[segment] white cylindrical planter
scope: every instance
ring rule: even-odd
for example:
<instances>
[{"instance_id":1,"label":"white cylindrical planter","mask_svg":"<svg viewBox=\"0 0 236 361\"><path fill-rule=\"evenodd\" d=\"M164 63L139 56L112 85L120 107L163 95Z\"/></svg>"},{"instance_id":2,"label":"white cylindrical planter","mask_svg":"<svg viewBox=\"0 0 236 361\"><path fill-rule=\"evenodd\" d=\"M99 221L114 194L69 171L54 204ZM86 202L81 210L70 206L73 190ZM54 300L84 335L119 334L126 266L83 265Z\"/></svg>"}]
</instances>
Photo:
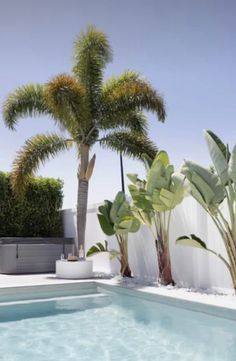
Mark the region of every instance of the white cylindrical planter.
<instances>
[{"instance_id":1,"label":"white cylindrical planter","mask_svg":"<svg viewBox=\"0 0 236 361\"><path fill-rule=\"evenodd\" d=\"M103 252L105 253L99 253L95 255L90 257L90 258L93 262L93 269L96 274L96 272L99 273L110 274L111 272L110 254L107 252Z\"/></svg>"},{"instance_id":2,"label":"white cylindrical planter","mask_svg":"<svg viewBox=\"0 0 236 361\"><path fill-rule=\"evenodd\" d=\"M87 261L88 260L82 261L73 261L61 260L57 260L56 263L56 275L58 278L71 279L81 279L92 278L93 276L93 263L91 260Z\"/></svg>"}]
</instances>

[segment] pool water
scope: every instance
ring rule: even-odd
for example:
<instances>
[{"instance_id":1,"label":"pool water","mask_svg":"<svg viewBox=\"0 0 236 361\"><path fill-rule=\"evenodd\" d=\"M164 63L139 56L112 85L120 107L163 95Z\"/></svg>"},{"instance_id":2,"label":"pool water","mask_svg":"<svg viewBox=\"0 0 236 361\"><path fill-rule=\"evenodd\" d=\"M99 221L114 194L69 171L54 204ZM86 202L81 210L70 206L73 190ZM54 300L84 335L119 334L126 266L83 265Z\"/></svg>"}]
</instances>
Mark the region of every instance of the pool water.
<instances>
[{"instance_id":1,"label":"pool water","mask_svg":"<svg viewBox=\"0 0 236 361\"><path fill-rule=\"evenodd\" d=\"M100 294L81 297L60 298L47 301L26 302L10 305L0 306L0 361L118 361L236 361L236 322L170 306L147 301L134 297L109 294Z\"/></svg>"}]
</instances>

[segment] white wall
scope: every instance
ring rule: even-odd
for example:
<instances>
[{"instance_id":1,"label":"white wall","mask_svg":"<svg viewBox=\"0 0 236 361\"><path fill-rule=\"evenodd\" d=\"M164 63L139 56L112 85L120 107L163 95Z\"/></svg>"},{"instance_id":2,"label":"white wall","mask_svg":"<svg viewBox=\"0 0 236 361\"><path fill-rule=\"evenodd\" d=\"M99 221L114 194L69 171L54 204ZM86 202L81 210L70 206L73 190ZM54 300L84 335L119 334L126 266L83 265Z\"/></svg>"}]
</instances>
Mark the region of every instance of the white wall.
<instances>
[{"instance_id":1,"label":"white wall","mask_svg":"<svg viewBox=\"0 0 236 361\"><path fill-rule=\"evenodd\" d=\"M177 284L182 286L199 288L220 287L225 288L232 287L231 280L228 271L222 261L212 254L200 249L174 245L176 238L182 235L188 235L194 233L207 243L209 247L225 256L225 251L223 243L214 224L211 219L197 203L193 198L187 197L181 205L176 208L173 213L170 232L170 245L173 275ZM135 276L146 281L156 281L158 276L157 263L157 259L155 251L154 241L149 231L146 227L142 227L138 233L129 235L129 251L130 265L134 275ZM96 243L108 239L113 248L116 239L105 236L101 230L97 218L97 205L89 206L87 217L86 246L86 250ZM113 261L110 269L107 257L101 256L93 256L95 271L118 273L119 269L118 263ZM75 210L64 210L64 216L65 236L71 237L75 237L76 233L76 214Z\"/></svg>"}]
</instances>

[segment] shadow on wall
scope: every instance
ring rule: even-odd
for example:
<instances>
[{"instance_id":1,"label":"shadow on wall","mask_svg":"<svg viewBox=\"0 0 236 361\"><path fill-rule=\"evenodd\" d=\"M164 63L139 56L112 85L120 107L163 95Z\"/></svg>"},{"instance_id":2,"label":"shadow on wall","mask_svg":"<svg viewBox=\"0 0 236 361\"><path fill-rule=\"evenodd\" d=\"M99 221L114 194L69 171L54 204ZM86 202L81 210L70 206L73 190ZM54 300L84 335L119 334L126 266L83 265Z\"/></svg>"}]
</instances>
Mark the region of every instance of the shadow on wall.
<instances>
[{"instance_id":1,"label":"shadow on wall","mask_svg":"<svg viewBox=\"0 0 236 361\"><path fill-rule=\"evenodd\" d=\"M200 249L180 246L175 244L175 240L181 235L193 233L197 235L209 245L210 247L224 255L226 255L223 243L212 221L193 198L187 197L173 212L170 233L170 246L172 266L174 279L178 285L186 287L200 288L219 287L227 288L232 286L230 277L224 264L215 256ZM152 282L157 280L158 274L157 259L154 242L149 230L143 226L138 233L129 235L129 249L130 265L134 275L143 281ZM107 238L103 233L100 227L97 217L97 205L88 208L86 238L86 252L93 245L98 242L102 242ZM99 272L119 274L119 263L114 260L110 265L108 254L103 254L98 256L93 256L95 272ZM71 209L63 210L65 237L75 237L76 233L76 211ZM116 240L112 237L108 237L111 248L116 248Z\"/></svg>"}]
</instances>

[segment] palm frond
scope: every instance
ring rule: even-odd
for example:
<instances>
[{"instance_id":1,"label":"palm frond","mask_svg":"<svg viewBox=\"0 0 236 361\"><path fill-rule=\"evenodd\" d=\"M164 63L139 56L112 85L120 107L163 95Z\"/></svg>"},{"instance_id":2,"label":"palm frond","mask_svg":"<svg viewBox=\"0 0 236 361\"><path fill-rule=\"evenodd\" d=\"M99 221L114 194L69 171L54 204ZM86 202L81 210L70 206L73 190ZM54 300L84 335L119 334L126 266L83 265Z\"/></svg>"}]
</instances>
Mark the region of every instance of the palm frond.
<instances>
[{"instance_id":1,"label":"palm frond","mask_svg":"<svg viewBox=\"0 0 236 361\"><path fill-rule=\"evenodd\" d=\"M143 154L146 154L153 159L158 151L157 147L147 136L141 135L136 132L128 132L122 131L124 132L113 132L104 137L100 141L100 145L105 148L108 148L128 156L142 160L143 158Z\"/></svg>"},{"instance_id":2,"label":"palm frond","mask_svg":"<svg viewBox=\"0 0 236 361\"><path fill-rule=\"evenodd\" d=\"M16 195L21 196L23 195L28 183L30 179L35 173L39 167L40 163L44 163L47 159L55 157L59 152L68 149L72 144L72 143L61 137L56 134L51 134L47 135L43 134L39 134L27 140L24 146L18 153L13 163L13 166L11 178L12 188Z\"/></svg>"},{"instance_id":3,"label":"palm frond","mask_svg":"<svg viewBox=\"0 0 236 361\"><path fill-rule=\"evenodd\" d=\"M86 123L88 115L88 109L85 96L85 90L78 80L66 74L61 74L51 79L45 86L45 94L48 104L50 108L56 116L58 123L61 124L73 134L75 134L81 131Z\"/></svg>"},{"instance_id":4,"label":"palm frond","mask_svg":"<svg viewBox=\"0 0 236 361\"><path fill-rule=\"evenodd\" d=\"M102 93L102 113L105 118L106 114L110 114L114 113L118 114L128 110L141 111L145 110L153 112L157 114L158 120L164 122L166 115L164 100L158 93L151 85L150 83L141 78L138 74L134 72L128 71L123 74L117 78L113 78L107 82L103 88Z\"/></svg>"},{"instance_id":5,"label":"palm frond","mask_svg":"<svg viewBox=\"0 0 236 361\"><path fill-rule=\"evenodd\" d=\"M104 86L104 91L109 88L115 89L113 88L121 86L128 82L133 81L138 81L140 78L140 73L139 73L136 71L130 70L126 70L118 76L112 76L107 80L105 85Z\"/></svg>"},{"instance_id":6,"label":"palm frond","mask_svg":"<svg viewBox=\"0 0 236 361\"><path fill-rule=\"evenodd\" d=\"M106 64L112 60L112 53L108 39L105 33L96 29L94 26L89 26L86 32L80 34L76 41L74 45L73 70L74 75L79 78L82 84L85 86L88 100L89 101L92 115L95 116L98 108L99 99L101 91L103 76L103 72Z\"/></svg>"},{"instance_id":7,"label":"palm frond","mask_svg":"<svg viewBox=\"0 0 236 361\"><path fill-rule=\"evenodd\" d=\"M99 123L99 128L103 130L117 129L128 128L126 129L133 131L141 133L139 134L147 135L148 125L147 119L143 112L137 111L125 111L121 116L121 112L117 114L118 113L114 113L106 117L102 118L100 122Z\"/></svg>"},{"instance_id":8,"label":"palm frond","mask_svg":"<svg viewBox=\"0 0 236 361\"><path fill-rule=\"evenodd\" d=\"M3 105L3 118L5 123L8 128L13 129L17 122L20 117L26 117L38 115L48 115L52 116L50 111L45 100L44 87L41 85L36 85L31 84L20 87L13 92L9 94Z\"/></svg>"}]
</instances>

